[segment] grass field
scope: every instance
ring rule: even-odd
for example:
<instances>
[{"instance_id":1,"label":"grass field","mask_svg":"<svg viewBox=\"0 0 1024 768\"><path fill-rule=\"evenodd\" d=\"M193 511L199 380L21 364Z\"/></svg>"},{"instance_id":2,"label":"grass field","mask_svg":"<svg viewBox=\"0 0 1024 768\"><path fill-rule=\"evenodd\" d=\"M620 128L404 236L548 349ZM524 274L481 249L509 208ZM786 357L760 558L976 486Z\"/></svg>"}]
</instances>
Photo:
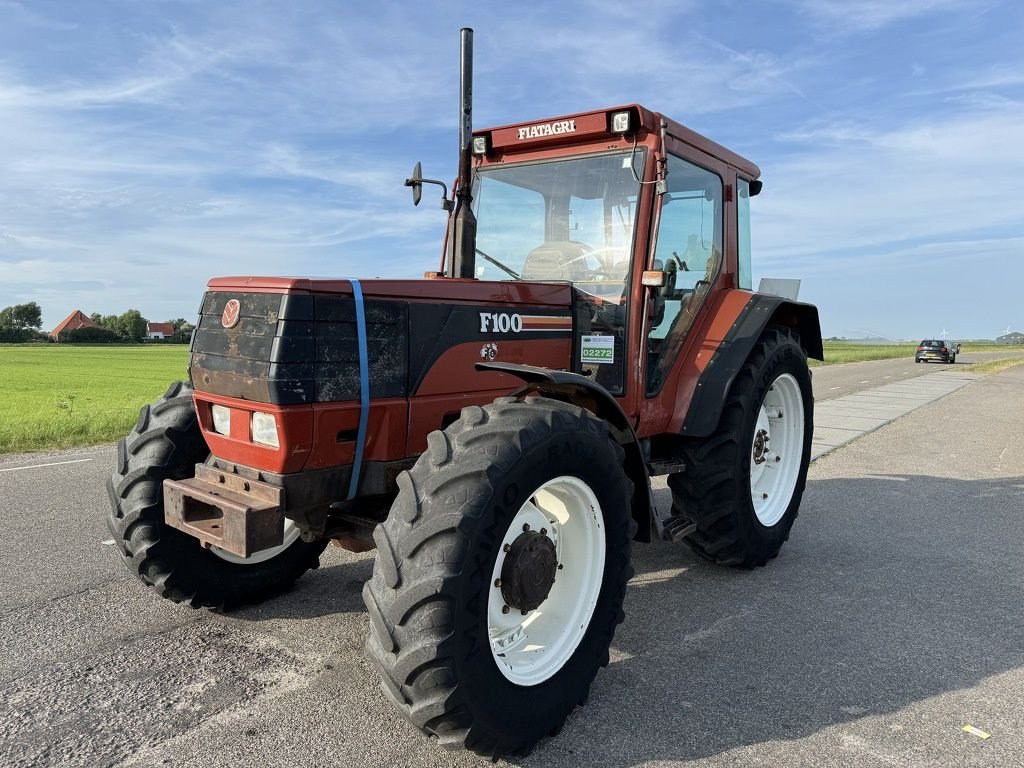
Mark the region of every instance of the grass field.
<instances>
[{"instance_id":1,"label":"grass field","mask_svg":"<svg viewBox=\"0 0 1024 768\"><path fill-rule=\"evenodd\" d=\"M974 364L970 365L962 370L969 372L987 374L998 372L1022 365L1024 365L1024 355L1020 355L1010 358L1002 358Z\"/></svg>"},{"instance_id":2,"label":"grass field","mask_svg":"<svg viewBox=\"0 0 1024 768\"><path fill-rule=\"evenodd\" d=\"M186 378L187 348L183 345L112 346L26 345L0 345L0 454L105 443L117 440L130 430L142 405L151 402L165 391L170 382ZM825 347L826 364L913 356L916 344L877 345L826 341ZM961 351L1009 351L1004 345L964 343ZM993 372L1007 366L1001 360L978 368L979 372Z\"/></svg>"},{"instance_id":3,"label":"grass field","mask_svg":"<svg viewBox=\"0 0 1024 768\"><path fill-rule=\"evenodd\" d=\"M843 341L824 341L825 362L810 360L812 366L904 357L913 357L917 348L917 343L889 344L871 344ZM988 351L1008 351L1005 345L982 342L961 342L961 353Z\"/></svg>"},{"instance_id":4,"label":"grass field","mask_svg":"<svg viewBox=\"0 0 1024 768\"><path fill-rule=\"evenodd\" d=\"M186 377L187 345L116 346L22 345L0 345L0 453L67 447L111 442L126 434L134 424L141 406L152 401L166 390L170 382Z\"/></svg>"}]
</instances>

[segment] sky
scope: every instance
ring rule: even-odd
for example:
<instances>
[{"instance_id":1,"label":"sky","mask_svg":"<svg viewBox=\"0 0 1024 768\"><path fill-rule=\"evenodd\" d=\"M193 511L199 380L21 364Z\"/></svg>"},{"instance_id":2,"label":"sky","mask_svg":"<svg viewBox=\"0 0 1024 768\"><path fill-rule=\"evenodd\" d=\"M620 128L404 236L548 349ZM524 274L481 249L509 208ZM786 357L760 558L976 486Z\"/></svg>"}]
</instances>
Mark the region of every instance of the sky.
<instances>
[{"instance_id":1,"label":"sky","mask_svg":"<svg viewBox=\"0 0 1024 768\"><path fill-rule=\"evenodd\" d=\"M1024 330L1024 205L1018 185L1024 174L1024 3L989 0L831 0L620 2L339 2L0 0L0 306L38 300L48 329L74 309L111 315L135 307L152 321L195 316L208 277L237 274L417 277L438 265L445 218L428 188L418 209L402 183L418 159L429 177L452 179L457 163L458 29L475 27L474 124L478 128L636 102L660 111L757 162L765 189L752 203L754 276L801 278L801 299L818 304L825 336L919 338L946 332L953 338L992 338L1007 329Z\"/></svg>"}]
</instances>

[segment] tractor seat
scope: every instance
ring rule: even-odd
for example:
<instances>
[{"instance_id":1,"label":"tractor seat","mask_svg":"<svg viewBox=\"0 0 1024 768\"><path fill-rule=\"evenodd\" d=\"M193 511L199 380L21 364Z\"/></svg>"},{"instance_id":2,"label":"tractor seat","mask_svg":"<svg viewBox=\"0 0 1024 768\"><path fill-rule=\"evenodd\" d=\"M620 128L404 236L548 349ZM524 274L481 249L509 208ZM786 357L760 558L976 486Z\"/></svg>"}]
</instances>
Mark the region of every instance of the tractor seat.
<instances>
[{"instance_id":1,"label":"tractor seat","mask_svg":"<svg viewBox=\"0 0 1024 768\"><path fill-rule=\"evenodd\" d=\"M530 251L525 260L520 279L531 280L566 280L570 281L584 279L587 274L587 265L582 256L590 250L585 244L574 241L548 241Z\"/></svg>"}]
</instances>

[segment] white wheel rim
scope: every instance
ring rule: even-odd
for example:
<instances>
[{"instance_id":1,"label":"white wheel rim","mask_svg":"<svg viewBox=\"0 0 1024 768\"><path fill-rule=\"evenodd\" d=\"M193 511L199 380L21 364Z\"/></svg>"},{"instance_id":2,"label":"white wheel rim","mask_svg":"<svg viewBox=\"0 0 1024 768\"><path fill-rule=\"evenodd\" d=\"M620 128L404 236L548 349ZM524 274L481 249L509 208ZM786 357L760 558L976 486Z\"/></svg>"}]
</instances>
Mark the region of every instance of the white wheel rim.
<instances>
[{"instance_id":1,"label":"white wheel rim","mask_svg":"<svg viewBox=\"0 0 1024 768\"><path fill-rule=\"evenodd\" d=\"M518 685L531 686L544 682L558 672L573 655L589 627L602 585L606 546L602 510L594 493L586 483L576 477L561 476L547 482L535 491L514 517L501 542L489 585L487 625L491 651L498 668L507 679ZM500 587L500 580L508 546L524 533L526 524L534 532L544 531L554 545L558 564L554 582L545 600L536 608L523 614L520 609L507 606Z\"/></svg>"},{"instance_id":2,"label":"white wheel rim","mask_svg":"<svg viewBox=\"0 0 1024 768\"><path fill-rule=\"evenodd\" d=\"M294 521L286 517L284 521L283 541L281 545L256 552L247 557L242 557L215 546L211 546L209 551L221 559L237 565L253 565L265 562L274 558L286 550L299 538L300 532Z\"/></svg>"},{"instance_id":3,"label":"white wheel rim","mask_svg":"<svg viewBox=\"0 0 1024 768\"><path fill-rule=\"evenodd\" d=\"M752 504L758 520L766 528L778 523L786 513L794 493L802 459L805 424L802 392L795 377L787 373L778 377L766 393L759 409L750 448L750 487Z\"/></svg>"}]
</instances>

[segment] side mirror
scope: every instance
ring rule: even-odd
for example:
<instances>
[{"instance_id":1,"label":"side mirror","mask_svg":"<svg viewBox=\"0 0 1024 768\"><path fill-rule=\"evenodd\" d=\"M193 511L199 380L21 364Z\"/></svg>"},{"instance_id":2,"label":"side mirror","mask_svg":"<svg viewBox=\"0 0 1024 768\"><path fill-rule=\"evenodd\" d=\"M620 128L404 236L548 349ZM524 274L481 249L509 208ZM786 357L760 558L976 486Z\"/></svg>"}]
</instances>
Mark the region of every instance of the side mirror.
<instances>
[{"instance_id":1,"label":"side mirror","mask_svg":"<svg viewBox=\"0 0 1024 768\"><path fill-rule=\"evenodd\" d=\"M417 162L414 167L411 177L405 180L404 185L412 188L413 202L414 206L418 206L421 200L422 194L423 181L421 163Z\"/></svg>"}]
</instances>

